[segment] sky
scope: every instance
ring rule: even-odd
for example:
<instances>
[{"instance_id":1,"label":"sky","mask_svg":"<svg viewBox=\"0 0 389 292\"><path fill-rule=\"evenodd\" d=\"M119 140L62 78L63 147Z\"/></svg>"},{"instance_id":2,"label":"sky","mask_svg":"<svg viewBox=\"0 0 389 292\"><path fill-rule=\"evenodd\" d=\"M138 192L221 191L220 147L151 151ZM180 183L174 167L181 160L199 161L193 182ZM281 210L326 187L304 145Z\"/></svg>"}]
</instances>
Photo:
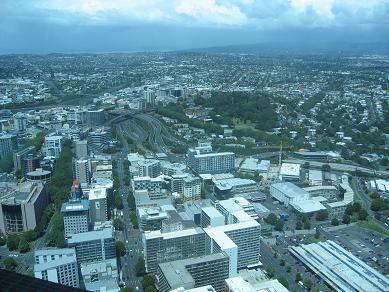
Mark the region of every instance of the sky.
<instances>
[{"instance_id":1,"label":"sky","mask_svg":"<svg viewBox=\"0 0 389 292\"><path fill-rule=\"evenodd\" d=\"M264 43L271 42L293 42L299 44L321 42L389 42L389 0L0 0L0 53L40 53L63 52L105 52L167 50L176 50L217 46Z\"/></svg>"}]
</instances>

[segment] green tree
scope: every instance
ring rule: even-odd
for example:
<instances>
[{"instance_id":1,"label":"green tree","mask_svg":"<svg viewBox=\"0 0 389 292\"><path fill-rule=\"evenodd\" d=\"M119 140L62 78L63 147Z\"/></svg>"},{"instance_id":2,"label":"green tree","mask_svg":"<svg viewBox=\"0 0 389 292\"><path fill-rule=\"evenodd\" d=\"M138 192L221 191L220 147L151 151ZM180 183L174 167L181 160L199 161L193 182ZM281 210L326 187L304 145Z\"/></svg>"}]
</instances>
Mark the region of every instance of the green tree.
<instances>
[{"instance_id":1,"label":"green tree","mask_svg":"<svg viewBox=\"0 0 389 292\"><path fill-rule=\"evenodd\" d=\"M15 269L18 265L18 264L14 259L10 257L6 257L3 261L4 266L6 270L12 271L16 270Z\"/></svg>"},{"instance_id":2,"label":"green tree","mask_svg":"<svg viewBox=\"0 0 389 292\"><path fill-rule=\"evenodd\" d=\"M305 286L309 289L307 290L311 290L313 286L313 285L312 281L308 279L304 279L303 282L304 286Z\"/></svg>"},{"instance_id":3,"label":"green tree","mask_svg":"<svg viewBox=\"0 0 389 292\"><path fill-rule=\"evenodd\" d=\"M12 172L13 168L13 158L12 153L5 155L0 161L0 172L4 173L4 172L8 173Z\"/></svg>"},{"instance_id":4,"label":"green tree","mask_svg":"<svg viewBox=\"0 0 389 292\"><path fill-rule=\"evenodd\" d=\"M303 223L301 221L297 221L296 224L296 230L299 230L303 229Z\"/></svg>"},{"instance_id":5,"label":"green tree","mask_svg":"<svg viewBox=\"0 0 389 292\"><path fill-rule=\"evenodd\" d=\"M292 271L292 270L291 266L288 266L287 269L287 273L291 273Z\"/></svg>"},{"instance_id":6,"label":"green tree","mask_svg":"<svg viewBox=\"0 0 389 292\"><path fill-rule=\"evenodd\" d=\"M295 279L296 282L302 281L303 279L300 273L297 273Z\"/></svg>"},{"instance_id":7,"label":"green tree","mask_svg":"<svg viewBox=\"0 0 389 292\"><path fill-rule=\"evenodd\" d=\"M283 259L280 260L280 265L283 266L285 266L285 260Z\"/></svg>"},{"instance_id":8,"label":"green tree","mask_svg":"<svg viewBox=\"0 0 389 292\"><path fill-rule=\"evenodd\" d=\"M354 202L352 206L353 210L353 212L359 212L361 209L361 204L358 202Z\"/></svg>"},{"instance_id":9,"label":"green tree","mask_svg":"<svg viewBox=\"0 0 389 292\"><path fill-rule=\"evenodd\" d=\"M126 250L125 245L122 241L116 241L116 253L118 258L124 255Z\"/></svg>"},{"instance_id":10,"label":"green tree","mask_svg":"<svg viewBox=\"0 0 389 292\"><path fill-rule=\"evenodd\" d=\"M10 251L15 250L18 248L19 243L20 239L19 236L11 234L7 237L7 246Z\"/></svg>"},{"instance_id":11,"label":"green tree","mask_svg":"<svg viewBox=\"0 0 389 292\"><path fill-rule=\"evenodd\" d=\"M274 268L270 267L267 267L269 268L265 268L267 269L265 270L269 277L272 278L274 277L275 273L275 272Z\"/></svg>"},{"instance_id":12,"label":"green tree","mask_svg":"<svg viewBox=\"0 0 389 292\"><path fill-rule=\"evenodd\" d=\"M319 210L316 215L316 219L319 221L323 221L328 219L328 212L325 208L324 210Z\"/></svg>"},{"instance_id":13,"label":"green tree","mask_svg":"<svg viewBox=\"0 0 389 292\"><path fill-rule=\"evenodd\" d=\"M28 243L24 236L21 236L18 246L19 251L23 253L28 251L30 248Z\"/></svg>"},{"instance_id":14,"label":"green tree","mask_svg":"<svg viewBox=\"0 0 389 292\"><path fill-rule=\"evenodd\" d=\"M311 224L309 220L308 220L304 222L304 229L309 230L311 228Z\"/></svg>"},{"instance_id":15,"label":"green tree","mask_svg":"<svg viewBox=\"0 0 389 292\"><path fill-rule=\"evenodd\" d=\"M366 220L368 216L368 212L364 209L361 209L358 213L358 219L364 221L362 220Z\"/></svg>"},{"instance_id":16,"label":"green tree","mask_svg":"<svg viewBox=\"0 0 389 292\"><path fill-rule=\"evenodd\" d=\"M144 290L148 287L154 287L154 281L153 277L149 275L146 275L142 278L141 283L143 290Z\"/></svg>"},{"instance_id":17,"label":"green tree","mask_svg":"<svg viewBox=\"0 0 389 292\"><path fill-rule=\"evenodd\" d=\"M135 289L130 287L124 287L120 289L120 292L135 292Z\"/></svg>"},{"instance_id":18,"label":"green tree","mask_svg":"<svg viewBox=\"0 0 389 292\"><path fill-rule=\"evenodd\" d=\"M37 237L37 232L36 234L35 230L31 230L27 231L23 233L23 237L28 241L26 242L31 242L35 240Z\"/></svg>"},{"instance_id":19,"label":"green tree","mask_svg":"<svg viewBox=\"0 0 389 292\"><path fill-rule=\"evenodd\" d=\"M278 281L286 288L289 289L289 284L288 280L284 277L280 277L279 279L278 277Z\"/></svg>"},{"instance_id":20,"label":"green tree","mask_svg":"<svg viewBox=\"0 0 389 292\"><path fill-rule=\"evenodd\" d=\"M135 272L136 276L141 276L145 275L146 271L145 267L145 263L143 257L139 257L137 262L135 266Z\"/></svg>"},{"instance_id":21,"label":"green tree","mask_svg":"<svg viewBox=\"0 0 389 292\"><path fill-rule=\"evenodd\" d=\"M152 286L150 286L146 287L147 288L143 291L148 292L157 292L156 288Z\"/></svg>"},{"instance_id":22,"label":"green tree","mask_svg":"<svg viewBox=\"0 0 389 292\"><path fill-rule=\"evenodd\" d=\"M282 231L284 226L284 222L282 220L278 219L276 223L274 228L276 229L274 230L281 231Z\"/></svg>"},{"instance_id":23,"label":"green tree","mask_svg":"<svg viewBox=\"0 0 389 292\"><path fill-rule=\"evenodd\" d=\"M331 224L334 226L338 226L339 224L339 220L336 218L334 218L331 220Z\"/></svg>"},{"instance_id":24,"label":"green tree","mask_svg":"<svg viewBox=\"0 0 389 292\"><path fill-rule=\"evenodd\" d=\"M113 225L116 230L118 230L122 231L124 228L124 224L122 220L118 218L115 218L113 221Z\"/></svg>"},{"instance_id":25,"label":"green tree","mask_svg":"<svg viewBox=\"0 0 389 292\"><path fill-rule=\"evenodd\" d=\"M314 235L315 239L319 239L320 237L320 232L318 228L316 228L315 235L315 237Z\"/></svg>"},{"instance_id":26,"label":"green tree","mask_svg":"<svg viewBox=\"0 0 389 292\"><path fill-rule=\"evenodd\" d=\"M266 222L269 224L274 225L272 226L276 225L278 219L276 215L277 214L271 213L270 213L266 219Z\"/></svg>"},{"instance_id":27,"label":"green tree","mask_svg":"<svg viewBox=\"0 0 389 292\"><path fill-rule=\"evenodd\" d=\"M350 224L351 220L351 219L350 215L346 214L344 214L343 219L344 220L342 220L344 224Z\"/></svg>"}]
</instances>

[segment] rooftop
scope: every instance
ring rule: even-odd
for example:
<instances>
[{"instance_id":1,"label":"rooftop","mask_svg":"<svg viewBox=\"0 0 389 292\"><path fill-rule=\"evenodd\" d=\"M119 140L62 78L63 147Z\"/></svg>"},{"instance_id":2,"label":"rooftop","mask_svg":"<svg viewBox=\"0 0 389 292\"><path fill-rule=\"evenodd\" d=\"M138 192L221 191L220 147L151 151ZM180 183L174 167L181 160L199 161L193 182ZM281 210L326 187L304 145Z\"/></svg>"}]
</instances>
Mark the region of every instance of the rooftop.
<instances>
[{"instance_id":1,"label":"rooftop","mask_svg":"<svg viewBox=\"0 0 389 292\"><path fill-rule=\"evenodd\" d=\"M333 288L338 291L359 291L364 292L385 291L389 291L389 279L375 270L333 241L327 240L327 241L314 244L303 245L296 247L289 247L289 251L309 267Z\"/></svg>"},{"instance_id":2,"label":"rooftop","mask_svg":"<svg viewBox=\"0 0 389 292\"><path fill-rule=\"evenodd\" d=\"M89 210L89 201L84 199L80 201L70 202L66 202L62 204L61 211L62 213L67 212L81 211L85 211Z\"/></svg>"},{"instance_id":3,"label":"rooftop","mask_svg":"<svg viewBox=\"0 0 389 292\"><path fill-rule=\"evenodd\" d=\"M76 244L81 242L97 240L113 238L113 228L111 227L109 228L104 228L100 230L94 231L83 232L83 233L72 234L70 238L68 238L68 244Z\"/></svg>"},{"instance_id":4,"label":"rooftop","mask_svg":"<svg viewBox=\"0 0 389 292\"><path fill-rule=\"evenodd\" d=\"M281 169L280 171L280 175L295 176L299 176L300 174L300 165L298 164L286 163L282 163Z\"/></svg>"},{"instance_id":5,"label":"rooftop","mask_svg":"<svg viewBox=\"0 0 389 292\"><path fill-rule=\"evenodd\" d=\"M301 213L309 213L316 212L320 210L324 210L326 209L324 205L322 205L319 201L310 199L308 200L298 201L294 203L291 203L291 206L297 211Z\"/></svg>"},{"instance_id":6,"label":"rooftop","mask_svg":"<svg viewBox=\"0 0 389 292\"><path fill-rule=\"evenodd\" d=\"M296 197L309 195L307 191L301 188L290 182L286 182L282 183L279 183L273 184L270 186L284 193L284 195L288 197L288 198L292 198Z\"/></svg>"}]
</instances>

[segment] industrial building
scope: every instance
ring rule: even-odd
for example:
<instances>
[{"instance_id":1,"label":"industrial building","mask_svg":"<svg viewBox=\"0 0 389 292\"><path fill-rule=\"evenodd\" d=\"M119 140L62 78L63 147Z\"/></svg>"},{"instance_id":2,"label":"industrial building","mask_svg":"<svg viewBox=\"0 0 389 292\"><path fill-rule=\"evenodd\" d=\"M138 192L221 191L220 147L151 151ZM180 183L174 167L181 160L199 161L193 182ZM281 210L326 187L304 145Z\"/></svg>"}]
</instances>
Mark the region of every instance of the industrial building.
<instances>
[{"instance_id":1,"label":"industrial building","mask_svg":"<svg viewBox=\"0 0 389 292\"><path fill-rule=\"evenodd\" d=\"M334 290L348 292L354 291L367 292L378 292L389 291L389 279L377 271L331 240L319 243L297 246L290 246L288 251L322 279Z\"/></svg>"},{"instance_id":2,"label":"industrial building","mask_svg":"<svg viewBox=\"0 0 389 292\"><path fill-rule=\"evenodd\" d=\"M260 192L257 183L253 180L249 179L233 178L225 179L215 181L214 186L214 191L217 196L221 198L226 199L236 196L241 195L249 196L252 195L256 195Z\"/></svg>"},{"instance_id":3,"label":"industrial building","mask_svg":"<svg viewBox=\"0 0 389 292\"><path fill-rule=\"evenodd\" d=\"M306 187L302 189L306 191L307 191L311 197L321 196L325 198L330 201L336 199L336 196L337 190L335 186L312 186L310 187Z\"/></svg>"},{"instance_id":4,"label":"industrial building","mask_svg":"<svg viewBox=\"0 0 389 292\"><path fill-rule=\"evenodd\" d=\"M303 189L290 182L286 182L284 183L280 183L272 184L270 187L270 195L281 203L285 204L287 206L292 203L297 203L295 202L307 200L309 199L309 193Z\"/></svg>"},{"instance_id":5,"label":"industrial building","mask_svg":"<svg viewBox=\"0 0 389 292\"><path fill-rule=\"evenodd\" d=\"M300 164L286 163L282 163L280 170L280 179L284 182L299 182L301 178L300 168Z\"/></svg>"}]
</instances>

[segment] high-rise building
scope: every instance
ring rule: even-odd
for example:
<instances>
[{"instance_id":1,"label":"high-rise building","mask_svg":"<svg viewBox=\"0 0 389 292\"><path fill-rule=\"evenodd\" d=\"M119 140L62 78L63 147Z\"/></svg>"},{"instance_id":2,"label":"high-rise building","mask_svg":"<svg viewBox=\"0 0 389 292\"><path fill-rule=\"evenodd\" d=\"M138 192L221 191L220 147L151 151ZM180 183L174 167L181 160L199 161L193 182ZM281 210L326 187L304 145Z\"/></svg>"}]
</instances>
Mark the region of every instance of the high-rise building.
<instances>
[{"instance_id":1,"label":"high-rise building","mask_svg":"<svg viewBox=\"0 0 389 292\"><path fill-rule=\"evenodd\" d=\"M91 175L91 169L90 162L88 159L84 158L79 158L81 159L73 159L73 178L79 180L81 184L82 183L86 184L90 183Z\"/></svg>"},{"instance_id":2,"label":"high-rise building","mask_svg":"<svg viewBox=\"0 0 389 292\"><path fill-rule=\"evenodd\" d=\"M13 152L13 150L15 150L17 146L16 136L11 134L4 134L0 136L0 159L2 159L7 155Z\"/></svg>"},{"instance_id":3,"label":"high-rise building","mask_svg":"<svg viewBox=\"0 0 389 292\"><path fill-rule=\"evenodd\" d=\"M190 150L187 156L187 163L188 167L192 169L195 172L199 174L208 173L221 173L230 172L234 170L235 164L235 154L231 152L212 153L198 154L201 152L194 150Z\"/></svg>"},{"instance_id":4,"label":"high-rise building","mask_svg":"<svg viewBox=\"0 0 389 292\"><path fill-rule=\"evenodd\" d=\"M52 156L58 158L59 158L60 154L62 150L63 144L63 137L61 136L56 135L52 135L50 136L46 136L44 142L42 150L45 156Z\"/></svg>"},{"instance_id":5,"label":"high-rise building","mask_svg":"<svg viewBox=\"0 0 389 292\"><path fill-rule=\"evenodd\" d=\"M143 94L147 104L148 105L152 107L155 106L155 100L156 96L154 91L150 90L145 90Z\"/></svg>"},{"instance_id":6,"label":"high-rise building","mask_svg":"<svg viewBox=\"0 0 389 292\"><path fill-rule=\"evenodd\" d=\"M156 199L165 198L166 194L162 192L163 183L163 179L159 177L154 178L150 178L149 176L144 177L140 176L141 177L134 177L131 182L132 184L132 189L133 191L142 190L147 190L150 197L150 199Z\"/></svg>"},{"instance_id":7,"label":"high-rise building","mask_svg":"<svg viewBox=\"0 0 389 292\"><path fill-rule=\"evenodd\" d=\"M88 145L87 140L78 140L80 141L76 141L75 146L75 150L76 158L80 159L80 158L84 157L88 157Z\"/></svg>"},{"instance_id":8,"label":"high-rise building","mask_svg":"<svg viewBox=\"0 0 389 292\"><path fill-rule=\"evenodd\" d=\"M14 129L17 131L22 132L26 130L27 128L27 118L23 113L17 112L19 113L15 114L13 118L14 122Z\"/></svg>"},{"instance_id":9,"label":"high-rise building","mask_svg":"<svg viewBox=\"0 0 389 292\"><path fill-rule=\"evenodd\" d=\"M30 154L34 154L35 152L35 147L33 146L29 146L29 147L14 153L13 156L14 167L14 171L18 171L23 170L24 165L23 163L23 159Z\"/></svg>"},{"instance_id":10,"label":"high-rise building","mask_svg":"<svg viewBox=\"0 0 389 292\"><path fill-rule=\"evenodd\" d=\"M176 192L182 195L183 201L192 201L201 199L201 179L188 173L183 173L185 174L176 174L171 176L171 184L170 184L172 192Z\"/></svg>"},{"instance_id":11,"label":"high-rise building","mask_svg":"<svg viewBox=\"0 0 389 292\"><path fill-rule=\"evenodd\" d=\"M6 234L23 232L34 229L38 224L45 209L48 203L48 196L45 184L37 182L27 182L20 184L15 184L9 183L0 185L0 233Z\"/></svg>"},{"instance_id":12,"label":"high-rise building","mask_svg":"<svg viewBox=\"0 0 389 292\"><path fill-rule=\"evenodd\" d=\"M23 158L23 167L22 167L24 176L27 172L31 172L35 170L40 167L40 161L41 157L37 156L33 156L35 155L31 153L29 154Z\"/></svg>"},{"instance_id":13,"label":"high-rise building","mask_svg":"<svg viewBox=\"0 0 389 292\"><path fill-rule=\"evenodd\" d=\"M86 117L86 121L89 126L99 126L105 123L105 114L104 109L98 109L96 110L90 110L86 111L85 115Z\"/></svg>"},{"instance_id":14,"label":"high-rise building","mask_svg":"<svg viewBox=\"0 0 389 292\"><path fill-rule=\"evenodd\" d=\"M107 201L107 189L103 187L98 187L90 189L89 194L89 200L90 218L92 223L99 222L105 222L107 219L108 214Z\"/></svg>"},{"instance_id":15,"label":"high-rise building","mask_svg":"<svg viewBox=\"0 0 389 292\"><path fill-rule=\"evenodd\" d=\"M229 277L228 256L222 252L192 258L183 259L159 264L157 272L158 284L158 291L165 292L181 287L188 289L207 285L211 285L218 292L224 291L224 280Z\"/></svg>"},{"instance_id":16,"label":"high-rise building","mask_svg":"<svg viewBox=\"0 0 389 292\"><path fill-rule=\"evenodd\" d=\"M75 287L80 287L79 282L79 276L76 255L75 250L71 248L67 248L65 249L56 249L36 250L35 253L34 276L37 278L52 282L57 283L68 286Z\"/></svg>"},{"instance_id":17,"label":"high-rise building","mask_svg":"<svg viewBox=\"0 0 389 292\"><path fill-rule=\"evenodd\" d=\"M65 238L69 238L71 235L79 233L87 232L89 229L89 200L81 200L79 201L72 201L63 203L61 208L61 212L63 216L64 226Z\"/></svg>"},{"instance_id":18,"label":"high-rise building","mask_svg":"<svg viewBox=\"0 0 389 292\"><path fill-rule=\"evenodd\" d=\"M100 151L108 147L110 136L111 136L109 132L104 128L100 128L88 133L88 149L92 150L93 151Z\"/></svg>"},{"instance_id":19,"label":"high-rise building","mask_svg":"<svg viewBox=\"0 0 389 292\"><path fill-rule=\"evenodd\" d=\"M205 255L205 233L200 227L164 233L159 230L157 231L147 231L142 234L143 245L144 247L145 265L148 272L156 272L158 264L160 263L193 257Z\"/></svg>"},{"instance_id":20,"label":"high-rise building","mask_svg":"<svg viewBox=\"0 0 389 292\"><path fill-rule=\"evenodd\" d=\"M146 160L142 160L138 161L139 172L139 176L148 176L152 178L154 178L160 175L161 173L161 167L160 162L159 160L151 159L144 159Z\"/></svg>"},{"instance_id":21,"label":"high-rise building","mask_svg":"<svg viewBox=\"0 0 389 292\"><path fill-rule=\"evenodd\" d=\"M72 236L67 239L69 247L74 247L75 249L78 263L92 262L96 262L116 258L116 251L115 240L112 227L108 227L100 230L92 231L70 235Z\"/></svg>"}]
</instances>

